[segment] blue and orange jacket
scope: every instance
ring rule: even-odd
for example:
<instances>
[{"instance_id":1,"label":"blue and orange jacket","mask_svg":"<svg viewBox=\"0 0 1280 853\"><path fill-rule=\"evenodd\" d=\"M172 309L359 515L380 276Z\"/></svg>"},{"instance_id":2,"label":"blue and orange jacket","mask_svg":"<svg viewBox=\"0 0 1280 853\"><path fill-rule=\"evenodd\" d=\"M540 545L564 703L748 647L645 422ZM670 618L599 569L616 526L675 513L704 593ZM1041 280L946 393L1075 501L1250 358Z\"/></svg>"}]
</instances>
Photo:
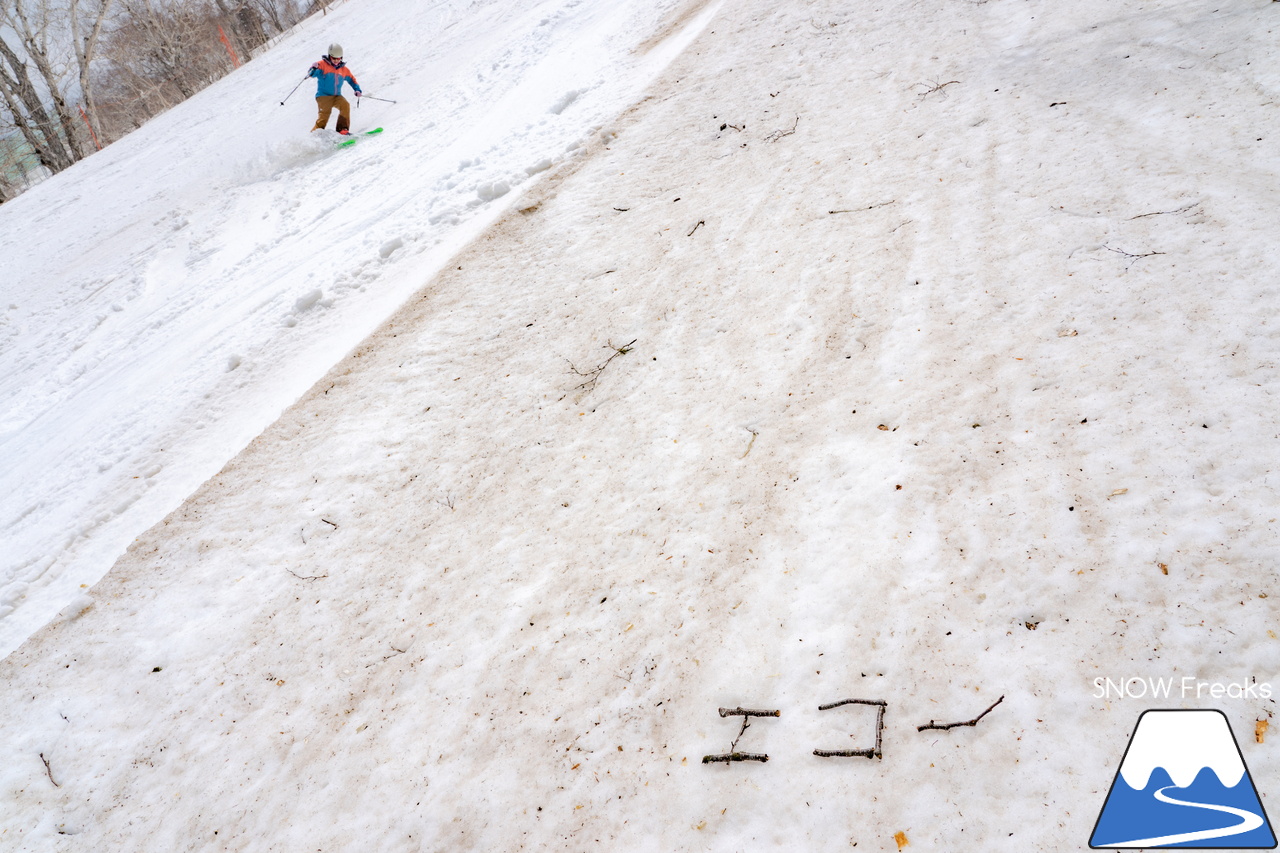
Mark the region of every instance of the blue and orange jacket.
<instances>
[{"instance_id":1,"label":"blue and orange jacket","mask_svg":"<svg viewBox=\"0 0 1280 853\"><path fill-rule=\"evenodd\" d=\"M353 74L340 59L333 63L328 57L324 57L310 68L309 76L319 79L316 97L340 95L343 82L349 82L357 97L361 94L362 90Z\"/></svg>"}]
</instances>

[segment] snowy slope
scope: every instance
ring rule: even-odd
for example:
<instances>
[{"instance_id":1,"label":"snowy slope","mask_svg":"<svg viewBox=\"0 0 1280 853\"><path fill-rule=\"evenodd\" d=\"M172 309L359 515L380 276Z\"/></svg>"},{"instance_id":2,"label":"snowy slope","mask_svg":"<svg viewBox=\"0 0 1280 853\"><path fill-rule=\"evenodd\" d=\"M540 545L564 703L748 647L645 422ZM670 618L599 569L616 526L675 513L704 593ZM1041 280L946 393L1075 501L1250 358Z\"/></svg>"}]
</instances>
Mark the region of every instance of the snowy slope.
<instances>
[{"instance_id":1,"label":"snowy slope","mask_svg":"<svg viewBox=\"0 0 1280 853\"><path fill-rule=\"evenodd\" d=\"M235 458L133 546L109 574L0 664L0 841L17 850L890 850L1067 850L1084 848L1139 713L1149 707L1221 708L1238 734L1273 716L1280 677L1275 486L1280 455L1275 304L1280 258L1272 224L1280 186L1276 3L1151 3L1134 0L843 3L726 3L637 103L543 177ZM1134 699L1098 696L1094 679L1184 678L1233 689ZM1280 787L1274 737L1239 744L1265 805ZM881 759L815 757L813 749L867 749L875 743L874 708L819 706L849 698L886 702ZM753 722L736 746L770 762L702 765L702 755L728 753L742 724L716 708L779 709ZM976 726L920 731L921 724L970 720L1004 696Z\"/></svg>"},{"instance_id":2,"label":"snowy slope","mask_svg":"<svg viewBox=\"0 0 1280 853\"><path fill-rule=\"evenodd\" d=\"M0 210L0 308L0 528L6 531L0 566L0 654L7 653L82 587L97 580L135 537L170 511L424 282L426 276L506 207L516 189L575 152L601 123L623 108L696 29L674 29L644 51L633 50L678 13L675 2L442 2L430 4L361 0L307 21L274 50L110 148ZM386 125L384 136L355 150L334 153L327 140L306 137L315 114L313 82L279 104L331 41L339 41L367 93L399 103L364 102L352 112L355 128Z\"/></svg>"}]
</instances>

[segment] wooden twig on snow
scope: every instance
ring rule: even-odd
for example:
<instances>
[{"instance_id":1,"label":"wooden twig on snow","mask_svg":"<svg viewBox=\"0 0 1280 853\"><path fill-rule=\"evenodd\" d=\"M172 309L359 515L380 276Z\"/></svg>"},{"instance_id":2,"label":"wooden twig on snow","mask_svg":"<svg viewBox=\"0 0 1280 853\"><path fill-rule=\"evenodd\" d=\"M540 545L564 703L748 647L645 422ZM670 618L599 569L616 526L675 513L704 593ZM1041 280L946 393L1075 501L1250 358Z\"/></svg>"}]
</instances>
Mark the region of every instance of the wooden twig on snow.
<instances>
[{"instance_id":1,"label":"wooden twig on snow","mask_svg":"<svg viewBox=\"0 0 1280 853\"><path fill-rule=\"evenodd\" d=\"M792 128L788 130L778 130L768 135L764 140L771 143L779 141L780 139L795 133L798 126L799 116L797 116Z\"/></svg>"},{"instance_id":2,"label":"wooden twig on snow","mask_svg":"<svg viewBox=\"0 0 1280 853\"><path fill-rule=\"evenodd\" d=\"M55 788L60 788L60 785L54 779L49 761L42 752L39 756L46 769L48 777Z\"/></svg>"},{"instance_id":3,"label":"wooden twig on snow","mask_svg":"<svg viewBox=\"0 0 1280 853\"><path fill-rule=\"evenodd\" d=\"M1140 218L1153 216L1177 214L1187 212L1195 208L1200 206L1201 202L1196 202L1177 209L1168 211L1157 211L1130 217L1130 221Z\"/></svg>"},{"instance_id":4,"label":"wooden twig on snow","mask_svg":"<svg viewBox=\"0 0 1280 853\"><path fill-rule=\"evenodd\" d=\"M830 215L839 214L861 212L886 206L896 203L896 199L871 205L866 207L854 209L828 210Z\"/></svg>"},{"instance_id":5,"label":"wooden twig on snow","mask_svg":"<svg viewBox=\"0 0 1280 853\"><path fill-rule=\"evenodd\" d=\"M934 81L927 83L921 83L915 85L929 87L924 91L917 96L923 98L935 92L942 91L947 86L960 83L961 81L954 80L941 83Z\"/></svg>"},{"instance_id":6,"label":"wooden twig on snow","mask_svg":"<svg viewBox=\"0 0 1280 853\"><path fill-rule=\"evenodd\" d=\"M1152 251L1145 253L1136 254L1112 247L1105 244L1101 247L1112 252L1134 260L1153 256L1167 254L1163 252Z\"/></svg>"},{"instance_id":7,"label":"wooden twig on snow","mask_svg":"<svg viewBox=\"0 0 1280 853\"><path fill-rule=\"evenodd\" d=\"M884 716L887 706L887 702L882 700L847 699L819 706L820 711L830 710L850 704L873 706L877 708L875 746L871 748L860 750L813 750L814 755L820 757L853 757L882 758L882 737Z\"/></svg>"},{"instance_id":8,"label":"wooden twig on snow","mask_svg":"<svg viewBox=\"0 0 1280 853\"><path fill-rule=\"evenodd\" d=\"M767 762L770 757L766 754L743 753L735 752L719 755L705 755L702 759L702 763L706 764L711 763L727 763L745 761L752 761Z\"/></svg>"},{"instance_id":9,"label":"wooden twig on snow","mask_svg":"<svg viewBox=\"0 0 1280 853\"><path fill-rule=\"evenodd\" d=\"M949 730L956 727L967 726L974 727L984 717L1003 701L1004 697L1003 695L980 714L971 720L946 724L938 724L931 720L927 725L918 726L918 731L933 730Z\"/></svg>"},{"instance_id":10,"label":"wooden twig on snow","mask_svg":"<svg viewBox=\"0 0 1280 853\"><path fill-rule=\"evenodd\" d=\"M587 378L584 382L576 386L574 390L583 390L587 392L593 390L600 376L612 361L620 355L624 355L632 351L632 346L638 338L621 347L615 347L610 341L605 347L615 350L613 354L601 364L587 371L581 371L569 361L570 373Z\"/></svg>"},{"instance_id":11,"label":"wooden twig on snow","mask_svg":"<svg viewBox=\"0 0 1280 853\"><path fill-rule=\"evenodd\" d=\"M780 710L767 710L745 709L741 708L731 709L719 708L720 717L739 716L743 717L741 729L732 742L728 753L717 755L705 755L702 760L702 764L715 763L728 763L744 761L755 761L766 762L770 759L767 754L741 753L737 751L737 744L750 725L750 717L780 717Z\"/></svg>"}]
</instances>

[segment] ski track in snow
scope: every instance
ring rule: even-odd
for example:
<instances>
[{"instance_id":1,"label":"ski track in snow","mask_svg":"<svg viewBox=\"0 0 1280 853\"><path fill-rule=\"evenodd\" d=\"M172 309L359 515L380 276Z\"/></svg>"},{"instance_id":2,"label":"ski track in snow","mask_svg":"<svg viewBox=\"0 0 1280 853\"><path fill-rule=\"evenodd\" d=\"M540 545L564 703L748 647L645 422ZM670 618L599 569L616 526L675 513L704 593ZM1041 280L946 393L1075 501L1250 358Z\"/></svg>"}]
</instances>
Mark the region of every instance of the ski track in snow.
<instances>
[{"instance_id":1,"label":"ski track in snow","mask_svg":"<svg viewBox=\"0 0 1280 853\"><path fill-rule=\"evenodd\" d=\"M0 528L6 531L0 566L0 655L5 655L82 588L96 582L134 537L158 520L243 446L422 284L446 259L503 211L530 180L578 152L697 31L692 25L654 52L633 51L677 4L565 0L514 4L443 2L408 17L394 3L388 16L359 3L308 20L271 51L125 139L0 209L0 254L9 266L0 294ZM308 80L283 108L265 93L284 94L330 41L340 39L365 92L399 103L353 102L353 127L386 126L383 137L337 152L325 134L305 135L315 113Z\"/></svg>"}]
</instances>

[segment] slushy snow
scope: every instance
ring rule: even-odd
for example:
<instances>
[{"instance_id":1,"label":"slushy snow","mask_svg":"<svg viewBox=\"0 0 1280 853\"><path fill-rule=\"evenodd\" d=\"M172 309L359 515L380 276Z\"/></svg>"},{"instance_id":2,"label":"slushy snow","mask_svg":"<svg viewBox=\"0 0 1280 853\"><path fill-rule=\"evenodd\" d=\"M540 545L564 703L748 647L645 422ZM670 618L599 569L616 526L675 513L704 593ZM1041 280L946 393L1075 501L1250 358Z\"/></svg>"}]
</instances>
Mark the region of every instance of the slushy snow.
<instances>
[{"instance_id":1,"label":"slushy snow","mask_svg":"<svg viewBox=\"0 0 1280 853\"><path fill-rule=\"evenodd\" d=\"M1279 3L989 2L442 3L420 12L389 0L358 0L320 19L194 100L3 208L4 381L7 656L0 665L0 847L17 851L1068 850L1085 847L1146 699L1105 693L1094 681L1194 677L1197 683L1280 686L1276 499L1279 453L1276 205L1280 192ZM341 40L365 90L400 102L360 107L357 123L388 127L383 136L337 153L306 138L309 104L272 101L330 40ZM1274 691L1235 691L1210 699L1174 692L1160 707L1220 708L1238 734L1275 715ZM1264 805L1280 788L1274 736L1239 743ZM814 755L875 746L877 708L843 700L885 701L880 759ZM769 762L701 763L728 751L768 754ZM777 717L720 716L718 709L778 710Z\"/></svg>"}]
</instances>

